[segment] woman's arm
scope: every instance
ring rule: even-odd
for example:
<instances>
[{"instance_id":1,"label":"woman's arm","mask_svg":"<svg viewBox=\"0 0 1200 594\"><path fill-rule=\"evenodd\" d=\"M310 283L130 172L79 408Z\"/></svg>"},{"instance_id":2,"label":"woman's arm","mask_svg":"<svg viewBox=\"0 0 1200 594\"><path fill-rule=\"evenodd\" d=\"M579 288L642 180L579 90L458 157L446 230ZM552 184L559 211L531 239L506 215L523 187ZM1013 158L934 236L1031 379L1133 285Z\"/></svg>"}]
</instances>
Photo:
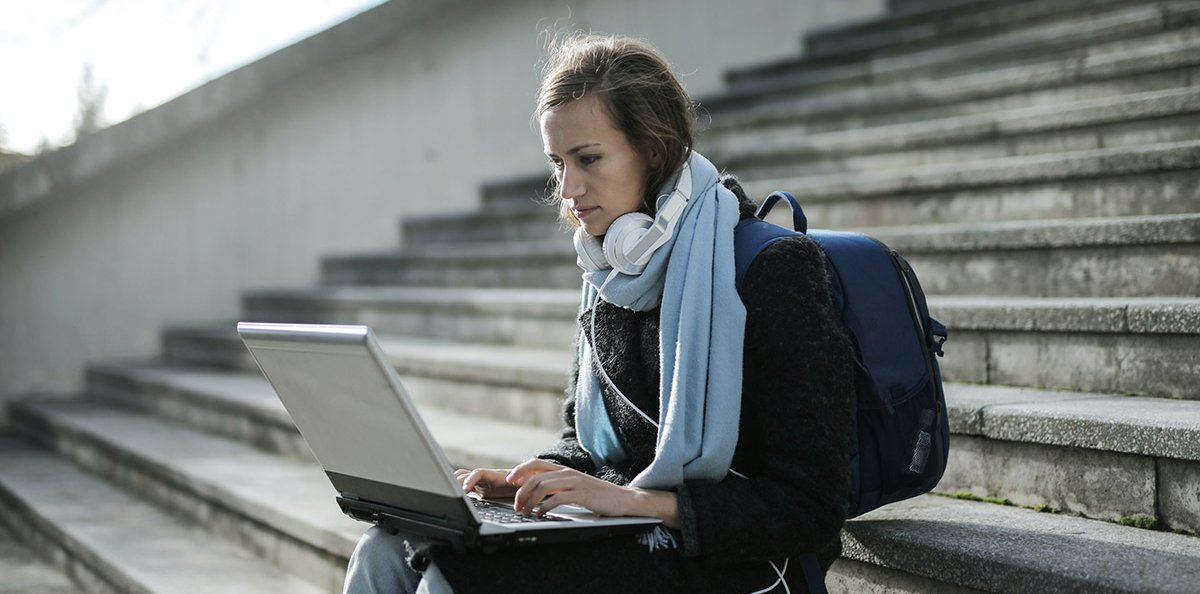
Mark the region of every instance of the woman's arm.
<instances>
[{"instance_id":1,"label":"woman's arm","mask_svg":"<svg viewBox=\"0 0 1200 594\"><path fill-rule=\"evenodd\" d=\"M781 241L764 250L748 270L743 290L747 313L743 400L738 451L732 467L749 478L730 478L718 483L688 482L679 491L679 511L686 554L704 554L712 562L776 558L818 550L837 537L845 518L852 411L855 399L852 346L832 308L823 254L815 243L805 238Z\"/></svg>"},{"instance_id":2,"label":"woman's arm","mask_svg":"<svg viewBox=\"0 0 1200 594\"><path fill-rule=\"evenodd\" d=\"M506 479L510 485L519 486L514 498L514 507L517 511L542 515L561 505L576 505L584 507L597 514L608 516L642 516L659 518L668 527L679 528L677 496L674 492L638 488L619 485L569 468L547 468L549 462L539 459L533 459L513 469Z\"/></svg>"}]
</instances>

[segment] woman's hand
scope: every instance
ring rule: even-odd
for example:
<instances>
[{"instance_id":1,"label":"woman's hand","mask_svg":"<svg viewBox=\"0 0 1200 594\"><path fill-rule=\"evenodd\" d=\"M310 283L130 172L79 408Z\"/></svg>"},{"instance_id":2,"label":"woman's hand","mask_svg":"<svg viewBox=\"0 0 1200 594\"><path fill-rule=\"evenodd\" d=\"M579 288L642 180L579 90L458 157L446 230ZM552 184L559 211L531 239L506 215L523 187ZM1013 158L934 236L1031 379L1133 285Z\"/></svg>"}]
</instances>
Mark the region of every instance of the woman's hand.
<instances>
[{"instance_id":1,"label":"woman's hand","mask_svg":"<svg viewBox=\"0 0 1200 594\"><path fill-rule=\"evenodd\" d=\"M561 505L572 504L582 506L597 514L607 516L647 516L660 518L668 527L678 528L677 499L676 493L620 486L581 472L542 460L534 459L517 466L505 477L507 483L518 487L514 499L514 509L519 512L543 515Z\"/></svg>"},{"instance_id":2,"label":"woman's hand","mask_svg":"<svg viewBox=\"0 0 1200 594\"><path fill-rule=\"evenodd\" d=\"M477 469L471 470L457 469L454 474L465 494L473 490L482 497L486 498L495 499L515 496L519 485L510 482L509 477L516 470L510 469ZM534 458L527 461L520 465L523 475L527 475L566 468L558 464L546 460Z\"/></svg>"},{"instance_id":3,"label":"woman's hand","mask_svg":"<svg viewBox=\"0 0 1200 594\"><path fill-rule=\"evenodd\" d=\"M516 487L508 484L504 479L510 471L509 469L475 469L471 470L456 469L455 476L465 494L474 490L480 497L492 499L510 497L516 493Z\"/></svg>"}]
</instances>

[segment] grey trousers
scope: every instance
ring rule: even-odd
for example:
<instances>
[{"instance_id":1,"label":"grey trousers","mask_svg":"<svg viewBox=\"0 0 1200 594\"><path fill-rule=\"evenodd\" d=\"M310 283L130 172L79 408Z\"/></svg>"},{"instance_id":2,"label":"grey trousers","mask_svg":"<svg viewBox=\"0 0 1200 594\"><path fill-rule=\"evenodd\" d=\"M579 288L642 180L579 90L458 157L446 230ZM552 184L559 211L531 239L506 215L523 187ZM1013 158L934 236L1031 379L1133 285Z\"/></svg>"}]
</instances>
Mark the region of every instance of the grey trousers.
<instances>
[{"instance_id":1,"label":"grey trousers","mask_svg":"<svg viewBox=\"0 0 1200 594\"><path fill-rule=\"evenodd\" d=\"M378 527L370 527L360 539L350 558L343 590L343 594L390 594L394 593L417 594L453 594L450 586L436 566L431 564L426 570L423 577L411 569L406 562L411 550L405 536L396 535Z\"/></svg>"}]
</instances>

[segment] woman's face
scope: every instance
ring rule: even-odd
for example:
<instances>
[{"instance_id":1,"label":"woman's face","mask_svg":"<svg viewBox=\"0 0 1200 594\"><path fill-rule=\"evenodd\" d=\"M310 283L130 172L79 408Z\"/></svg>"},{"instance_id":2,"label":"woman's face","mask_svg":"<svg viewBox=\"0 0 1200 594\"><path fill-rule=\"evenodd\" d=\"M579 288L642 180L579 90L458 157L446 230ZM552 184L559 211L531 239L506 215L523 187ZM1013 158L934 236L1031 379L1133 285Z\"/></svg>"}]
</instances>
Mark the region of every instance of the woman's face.
<instances>
[{"instance_id":1,"label":"woman's face","mask_svg":"<svg viewBox=\"0 0 1200 594\"><path fill-rule=\"evenodd\" d=\"M562 198L588 235L603 236L612 222L621 215L636 211L640 208L649 164L634 148L623 133L614 126L596 95L589 94L544 112L539 121L546 155L552 162Z\"/></svg>"}]
</instances>

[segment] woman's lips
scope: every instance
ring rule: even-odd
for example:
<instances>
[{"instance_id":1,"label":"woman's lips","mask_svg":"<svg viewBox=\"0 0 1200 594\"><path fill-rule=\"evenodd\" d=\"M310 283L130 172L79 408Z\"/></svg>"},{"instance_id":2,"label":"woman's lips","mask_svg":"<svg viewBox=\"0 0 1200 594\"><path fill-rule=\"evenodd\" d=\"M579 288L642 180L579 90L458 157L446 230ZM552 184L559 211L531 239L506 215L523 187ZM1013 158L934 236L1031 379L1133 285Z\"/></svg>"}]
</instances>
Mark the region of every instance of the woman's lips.
<instances>
[{"instance_id":1,"label":"woman's lips","mask_svg":"<svg viewBox=\"0 0 1200 594\"><path fill-rule=\"evenodd\" d=\"M574 214L577 218L582 219L599 209L596 207L589 207L587 208L573 208L572 210Z\"/></svg>"}]
</instances>

